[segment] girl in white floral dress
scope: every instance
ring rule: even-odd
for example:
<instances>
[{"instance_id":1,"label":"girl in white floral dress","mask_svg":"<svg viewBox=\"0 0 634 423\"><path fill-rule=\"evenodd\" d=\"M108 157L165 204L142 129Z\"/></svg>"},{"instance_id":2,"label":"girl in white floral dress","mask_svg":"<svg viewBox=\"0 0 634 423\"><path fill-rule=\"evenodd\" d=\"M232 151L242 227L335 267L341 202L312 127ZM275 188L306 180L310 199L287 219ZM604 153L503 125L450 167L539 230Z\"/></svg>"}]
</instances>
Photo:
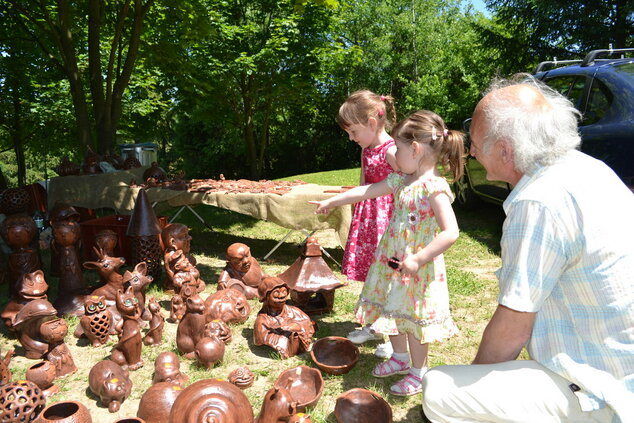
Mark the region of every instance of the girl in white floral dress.
<instances>
[{"instance_id":1,"label":"girl in white floral dress","mask_svg":"<svg viewBox=\"0 0 634 423\"><path fill-rule=\"evenodd\" d=\"M397 147L396 160L402 174L392 173L383 182L357 187L326 200L311 203L318 205L316 213L327 214L331 208L392 193L395 199L394 211L388 227L379 244L358 303L356 313L358 321L363 325L370 324L375 332L389 335L394 351L389 359L375 367L372 374L381 378L397 374L407 375L389 389L392 394L404 396L420 393L422 376L427 369L428 343L446 339L458 331L450 315L446 274L442 255L458 238L458 226L451 204L453 197L448 182L439 174L438 165L451 172L456 179L461 176L463 167L464 137L460 131L449 131L440 117L432 112L423 110L416 112L397 124L392 133Z\"/></svg>"}]
</instances>

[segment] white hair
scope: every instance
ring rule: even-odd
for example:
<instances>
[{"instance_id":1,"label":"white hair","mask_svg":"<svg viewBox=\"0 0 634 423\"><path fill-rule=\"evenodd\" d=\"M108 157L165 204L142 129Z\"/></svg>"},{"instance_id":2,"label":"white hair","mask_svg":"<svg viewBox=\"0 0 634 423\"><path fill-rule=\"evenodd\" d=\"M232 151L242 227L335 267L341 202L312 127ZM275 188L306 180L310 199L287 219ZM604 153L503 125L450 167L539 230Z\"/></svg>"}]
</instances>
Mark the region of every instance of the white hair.
<instances>
[{"instance_id":1,"label":"white hair","mask_svg":"<svg viewBox=\"0 0 634 423\"><path fill-rule=\"evenodd\" d=\"M492 142L498 140L506 140L510 142L513 150L515 167L521 173L530 173L537 167L552 164L571 150L579 147L581 141L578 131L578 120L581 115L567 98L532 76L527 74L520 74L508 80L497 80L492 83L487 91L489 99L483 110L487 121L489 130L484 141L484 148L488 149ZM523 85L533 88L545 98L548 108L528 107L516 98L500 93L499 89L514 85Z\"/></svg>"}]
</instances>

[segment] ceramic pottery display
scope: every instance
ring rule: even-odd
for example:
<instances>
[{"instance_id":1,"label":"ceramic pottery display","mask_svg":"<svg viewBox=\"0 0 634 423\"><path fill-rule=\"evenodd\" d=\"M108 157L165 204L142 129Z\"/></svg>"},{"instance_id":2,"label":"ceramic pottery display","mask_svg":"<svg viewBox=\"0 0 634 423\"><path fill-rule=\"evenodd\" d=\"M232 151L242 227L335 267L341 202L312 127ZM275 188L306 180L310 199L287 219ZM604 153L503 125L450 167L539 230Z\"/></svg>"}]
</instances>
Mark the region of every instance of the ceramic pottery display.
<instances>
[{"instance_id":1,"label":"ceramic pottery display","mask_svg":"<svg viewBox=\"0 0 634 423\"><path fill-rule=\"evenodd\" d=\"M100 159L99 155L94 152L90 146L87 146L86 151L84 158L84 162L82 168L83 173L87 174L91 174L102 173L101 169L98 163Z\"/></svg>"},{"instance_id":2,"label":"ceramic pottery display","mask_svg":"<svg viewBox=\"0 0 634 423\"><path fill-rule=\"evenodd\" d=\"M387 423L392 423L392 410L389 404L378 394L372 391L360 388L354 388L344 393L337 398L334 413L338 423L362 423L366 422Z\"/></svg>"},{"instance_id":3,"label":"ceramic pottery display","mask_svg":"<svg viewBox=\"0 0 634 423\"><path fill-rule=\"evenodd\" d=\"M188 226L178 223L171 223L163 228L161 232L161 239L164 250L163 255L166 277L163 284L165 289L169 291L173 290L178 293L178 287L175 287L175 283L174 279L177 278L176 283L181 285L185 282L195 286L198 293L205 289L205 282L201 279L198 271L195 267L197 263L195 258L190 254L191 244L191 238ZM177 276L178 273L184 273Z\"/></svg>"},{"instance_id":4,"label":"ceramic pottery display","mask_svg":"<svg viewBox=\"0 0 634 423\"><path fill-rule=\"evenodd\" d=\"M40 256L38 251L31 247L38 232L37 228L33 220L29 216L19 215L9 215L0 225L0 235L5 242L12 250L8 258L7 269L7 273L9 288L9 293L12 297L19 289L19 285L22 281L25 275L33 272L42 268Z\"/></svg>"},{"instance_id":5,"label":"ceramic pottery display","mask_svg":"<svg viewBox=\"0 0 634 423\"><path fill-rule=\"evenodd\" d=\"M321 372L317 369L306 366L302 365L297 367L286 370L280 373L273 385L279 387L286 389L290 393L293 400L297 402L297 412L305 412L306 407L312 407L317 403L323 393L324 383Z\"/></svg>"},{"instance_id":6,"label":"ceramic pottery display","mask_svg":"<svg viewBox=\"0 0 634 423\"><path fill-rule=\"evenodd\" d=\"M145 262L141 262L136 264L132 272L126 270L123 276L123 283L125 287L131 286L135 296L137 298L141 313L141 319L146 320L150 320L151 316L150 312L145 307L145 292L148 285L152 282L153 278L152 276L147 275L148 269Z\"/></svg>"},{"instance_id":7,"label":"ceramic pottery display","mask_svg":"<svg viewBox=\"0 0 634 423\"><path fill-rule=\"evenodd\" d=\"M159 235L162 232L160 226L151 204L144 189L140 189L138 193L126 232L130 240L133 259L132 265L143 262L147 264L147 273L154 279L159 280L161 272L161 267L162 251L160 246Z\"/></svg>"},{"instance_id":8,"label":"ceramic pottery display","mask_svg":"<svg viewBox=\"0 0 634 423\"><path fill-rule=\"evenodd\" d=\"M134 152L132 151L127 151L127 156L123 163L123 169L129 170L129 169L141 167L142 166L141 162L137 159Z\"/></svg>"},{"instance_id":9,"label":"ceramic pottery display","mask_svg":"<svg viewBox=\"0 0 634 423\"><path fill-rule=\"evenodd\" d=\"M228 377L229 382L235 385L239 388L243 390L253 385L255 379L255 375L248 368L243 366L237 368L230 373Z\"/></svg>"},{"instance_id":10,"label":"ceramic pottery display","mask_svg":"<svg viewBox=\"0 0 634 423\"><path fill-rule=\"evenodd\" d=\"M26 372L26 379L36 384L42 391L45 397L48 397L58 392L59 392L59 387L53 383L57 375L55 366L51 362L44 360L29 367Z\"/></svg>"},{"instance_id":11,"label":"ceramic pottery display","mask_svg":"<svg viewBox=\"0 0 634 423\"><path fill-rule=\"evenodd\" d=\"M0 422L34 422L45 406L45 398L42 392L33 382L22 380L23 381L10 382L0 387L0 398L4 399L0 403Z\"/></svg>"},{"instance_id":12,"label":"ceramic pottery display","mask_svg":"<svg viewBox=\"0 0 634 423\"><path fill-rule=\"evenodd\" d=\"M144 181L150 178L154 179L158 183L164 182L167 178L166 171L159 167L157 162L152 162L150 167L144 171L142 176Z\"/></svg>"},{"instance_id":13,"label":"ceramic pottery display","mask_svg":"<svg viewBox=\"0 0 634 423\"><path fill-rule=\"evenodd\" d=\"M198 380L183 390L174 403L170 415L170 423L206 422L229 423L253 423L254 419L252 407L244 393L234 385L226 381L215 379Z\"/></svg>"},{"instance_id":14,"label":"ceramic pottery display","mask_svg":"<svg viewBox=\"0 0 634 423\"><path fill-rule=\"evenodd\" d=\"M24 275L21 281L18 285L13 297L6 305L0 316L8 329L12 330L15 316L22 307L29 302L38 299L47 300L47 295L48 285L45 280L43 270L36 270L35 272L29 273Z\"/></svg>"},{"instance_id":15,"label":"ceramic pottery display","mask_svg":"<svg viewBox=\"0 0 634 423\"><path fill-rule=\"evenodd\" d=\"M59 176L78 175L80 174L80 166L77 164L70 161L68 156L63 156L58 166L53 169Z\"/></svg>"},{"instance_id":16,"label":"ceramic pottery display","mask_svg":"<svg viewBox=\"0 0 634 423\"><path fill-rule=\"evenodd\" d=\"M10 368L10 362L14 352L13 348L6 353L4 358L0 362L0 386L10 382L12 378L12 374Z\"/></svg>"},{"instance_id":17,"label":"ceramic pottery display","mask_svg":"<svg viewBox=\"0 0 634 423\"><path fill-rule=\"evenodd\" d=\"M128 376L128 372L116 363L110 360L103 360L94 365L89 372L89 387L92 393L98 397L101 404L109 409L109 413L117 412L120 408L122 402L130 395L132 387L132 383Z\"/></svg>"},{"instance_id":18,"label":"ceramic pottery display","mask_svg":"<svg viewBox=\"0 0 634 423\"><path fill-rule=\"evenodd\" d=\"M14 188L8 188L3 191L0 197L0 212L8 216L20 213L27 213L32 206L32 201L28 191L25 187L18 187Z\"/></svg>"},{"instance_id":19,"label":"ceramic pottery display","mask_svg":"<svg viewBox=\"0 0 634 423\"><path fill-rule=\"evenodd\" d=\"M79 402L75 401L62 401L47 406L42 412L36 423L92 423L92 418L90 413L86 406Z\"/></svg>"},{"instance_id":20,"label":"ceramic pottery display","mask_svg":"<svg viewBox=\"0 0 634 423\"><path fill-rule=\"evenodd\" d=\"M159 302L157 301L155 297L151 297L147 308L151 314L150 325L149 329L145 335L142 342L146 345L158 345L162 343L162 336L165 323L164 320Z\"/></svg>"},{"instance_id":21,"label":"ceramic pottery display","mask_svg":"<svg viewBox=\"0 0 634 423\"><path fill-rule=\"evenodd\" d=\"M95 248L98 250L102 250L105 255L114 256L114 251L117 245L118 241L118 236L116 232L112 230L108 229L103 229L96 234L94 239L95 243ZM94 258L98 260L100 259L100 255L96 254L95 253Z\"/></svg>"},{"instance_id":22,"label":"ceramic pottery display","mask_svg":"<svg viewBox=\"0 0 634 423\"><path fill-rule=\"evenodd\" d=\"M259 311L254 324L254 345L268 345L278 352L284 359L309 350L315 330L313 323L306 313L296 307L285 304L288 293L288 288L282 279L274 277L268 277L263 279L259 287L260 298L264 305Z\"/></svg>"},{"instance_id":23,"label":"ceramic pottery display","mask_svg":"<svg viewBox=\"0 0 634 423\"><path fill-rule=\"evenodd\" d=\"M297 406L297 401L294 401L290 393L284 388L278 386L274 386L264 396L260 413L255 423L276 423L279 421L287 421L291 415L295 414Z\"/></svg>"},{"instance_id":24,"label":"ceramic pottery display","mask_svg":"<svg viewBox=\"0 0 634 423\"><path fill-rule=\"evenodd\" d=\"M248 318L251 308L244 294L234 289L228 289L215 292L207 297L205 301L205 314L208 322L218 318L226 323L244 323Z\"/></svg>"},{"instance_id":25,"label":"ceramic pottery display","mask_svg":"<svg viewBox=\"0 0 634 423\"><path fill-rule=\"evenodd\" d=\"M164 382L171 382L183 386L188 382L188 376L180 371L180 363L177 355L172 352L162 352L157 357L155 361L154 367L153 384Z\"/></svg>"},{"instance_id":26,"label":"ceramic pottery display","mask_svg":"<svg viewBox=\"0 0 634 423\"><path fill-rule=\"evenodd\" d=\"M227 248L226 255L227 261L225 267L219 276L218 283L218 290L226 289L230 288L240 290L249 299L255 298L258 294L257 289L263 277L262 271L261 267L255 258L251 255L250 248L246 245L242 243L234 243Z\"/></svg>"},{"instance_id":27,"label":"ceramic pottery display","mask_svg":"<svg viewBox=\"0 0 634 423\"><path fill-rule=\"evenodd\" d=\"M321 370L329 374L336 375L341 375L347 373L355 366L359 359L360 353L356 345L346 338L335 336L328 336L320 339L314 342L310 354L312 359Z\"/></svg>"},{"instance_id":28,"label":"ceramic pottery display","mask_svg":"<svg viewBox=\"0 0 634 423\"><path fill-rule=\"evenodd\" d=\"M55 242L51 244L51 248L54 249L58 261L56 267L59 273L59 281L58 296L54 303L59 315L62 316L71 314L75 315L79 315L83 314L84 308L84 296L90 291L86 286L80 262L79 249L79 244L81 237L81 231L79 223L74 221L58 221L53 224L53 235Z\"/></svg>"},{"instance_id":29,"label":"ceramic pottery display","mask_svg":"<svg viewBox=\"0 0 634 423\"><path fill-rule=\"evenodd\" d=\"M49 301L41 299L28 302L16 315L14 321L14 328L18 339L25 351L25 357L32 359L40 359L49 351L49 344L43 337L41 331L41 327L45 322L56 319L57 311Z\"/></svg>"},{"instance_id":30,"label":"ceramic pottery display","mask_svg":"<svg viewBox=\"0 0 634 423\"><path fill-rule=\"evenodd\" d=\"M140 400L137 416L145 421L153 423L169 423L169 417L171 409L176 399L184 389L179 384L171 382L161 382L151 386L143 395Z\"/></svg>"},{"instance_id":31,"label":"ceramic pottery display","mask_svg":"<svg viewBox=\"0 0 634 423\"><path fill-rule=\"evenodd\" d=\"M56 369L56 376L59 378L75 372L77 368L75 364L69 348L63 341L68 331L68 327L66 321L60 317L56 319L45 321L41 324L40 330L42 339L48 343L48 350L43 357L54 365Z\"/></svg>"},{"instance_id":32,"label":"ceramic pottery display","mask_svg":"<svg viewBox=\"0 0 634 423\"><path fill-rule=\"evenodd\" d=\"M221 340L214 336L210 337L203 337L195 344L194 354L197 361L203 366L207 368L212 368L215 364L223 359L225 350L225 345Z\"/></svg>"},{"instance_id":33,"label":"ceramic pottery display","mask_svg":"<svg viewBox=\"0 0 634 423\"><path fill-rule=\"evenodd\" d=\"M111 354L111 359L125 369L133 371L138 369L143 366L143 361L141 358L142 340L141 331L139 323L140 313L140 305L130 285L125 292L118 291L116 304L117 308L123 319L121 331L118 342L113 348Z\"/></svg>"},{"instance_id":34,"label":"ceramic pottery display","mask_svg":"<svg viewBox=\"0 0 634 423\"><path fill-rule=\"evenodd\" d=\"M296 306L309 314L318 314L331 312L334 304L335 289L345 286L336 276L322 257L320 245L314 237L309 237L304 244L302 254L289 268L278 276L285 281L291 291L291 298Z\"/></svg>"},{"instance_id":35,"label":"ceramic pottery display","mask_svg":"<svg viewBox=\"0 0 634 423\"><path fill-rule=\"evenodd\" d=\"M204 333L206 337L216 337L221 340L224 344L228 344L231 341L232 337L231 331L228 325L223 321L219 319L216 319L206 323Z\"/></svg>"},{"instance_id":36,"label":"ceramic pottery display","mask_svg":"<svg viewBox=\"0 0 634 423\"><path fill-rule=\"evenodd\" d=\"M110 154L111 153L107 153L103 158L103 161L106 161L116 169L122 169L124 161L118 154L114 153Z\"/></svg>"},{"instance_id":37,"label":"ceramic pottery display","mask_svg":"<svg viewBox=\"0 0 634 423\"><path fill-rule=\"evenodd\" d=\"M95 296L103 296L109 302L113 304L116 302L116 294L118 290L123 290L123 275L118 272L119 268L125 264L125 258L121 257L114 257L109 255L102 249L93 246L94 255L97 257L97 261L87 261L83 263L83 267L87 269L92 269L97 271L100 278L100 282L104 285L91 292Z\"/></svg>"},{"instance_id":38,"label":"ceramic pottery display","mask_svg":"<svg viewBox=\"0 0 634 423\"><path fill-rule=\"evenodd\" d=\"M82 330L81 333L87 337L93 347L99 347L107 342L112 328L113 322L112 313L107 309L105 297L101 296L92 295L85 298L85 315L81 317L79 326ZM75 331L76 337L79 331Z\"/></svg>"},{"instance_id":39,"label":"ceramic pottery display","mask_svg":"<svg viewBox=\"0 0 634 423\"><path fill-rule=\"evenodd\" d=\"M191 359L195 357L194 351L197 344L203 337L206 320L204 313L204 303L198 294L194 294L186 300L187 309L185 314L178 325L176 336L176 344L179 351L186 357Z\"/></svg>"},{"instance_id":40,"label":"ceramic pottery display","mask_svg":"<svg viewBox=\"0 0 634 423\"><path fill-rule=\"evenodd\" d=\"M304 413L296 413L289 418L288 423L312 423L312 420L311 420L309 415Z\"/></svg>"},{"instance_id":41,"label":"ceramic pottery display","mask_svg":"<svg viewBox=\"0 0 634 423\"><path fill-rule=\"evenodd\" d=\"M80 213L73 207L65 203L57 202L56 203L50 213L50 218L49 222L51 227L57 223L65 221L70 221L78 223L81 219ZM53 237L50 250L51 256L51 261L50 274L56 277L60 276L59 268L60 260L58 256L59 254L60 248L57 244L55 238ZM79 257L79 248L76 253ZM76 245L76 249L80 246Z\"/></svg>"}]
</instances>

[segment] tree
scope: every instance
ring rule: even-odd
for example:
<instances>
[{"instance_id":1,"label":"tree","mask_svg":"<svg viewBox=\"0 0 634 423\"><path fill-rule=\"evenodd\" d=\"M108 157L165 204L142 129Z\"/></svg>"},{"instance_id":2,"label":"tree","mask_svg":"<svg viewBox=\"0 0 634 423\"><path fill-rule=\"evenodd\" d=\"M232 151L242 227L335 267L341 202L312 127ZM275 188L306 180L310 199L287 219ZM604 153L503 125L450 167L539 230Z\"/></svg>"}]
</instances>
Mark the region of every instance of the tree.
<instances>
[{"instance_id":1,"label":"tree","mask_svg":"<svg viewBox=\"0 0 634 423\"><path fill-rule=\"evenodd\" d=\"M66 77L72 102L78 137L85 147L95 145L92 138L95 133L97 150L102 153L112 150L115 136L122 112L122 101L134 69L139 49L145 16L155 0L123 0L112 2L93 0L74 2L63 0L45 2L36 0L1 0L0 5L0 16L11 20L22 29L21 34L13 34L19 38L25 38L39 47L43 55L56 70ZM109 43L102 42L103 38L109 38Z\"/></svg>"}]
</instances>

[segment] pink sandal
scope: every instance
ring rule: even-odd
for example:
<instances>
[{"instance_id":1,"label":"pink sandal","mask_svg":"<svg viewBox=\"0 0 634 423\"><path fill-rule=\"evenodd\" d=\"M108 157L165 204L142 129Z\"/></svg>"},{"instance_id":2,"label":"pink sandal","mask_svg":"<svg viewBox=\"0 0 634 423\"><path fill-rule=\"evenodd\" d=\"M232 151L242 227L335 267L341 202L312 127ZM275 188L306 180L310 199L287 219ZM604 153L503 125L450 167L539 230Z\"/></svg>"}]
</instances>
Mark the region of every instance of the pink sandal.
<instances>
[{"instance_id":1,"label":"pink sandal","mask_svg":"<svg viewBox=\"0 0 634 423\"><path fill-rule=\"evenodd\" d=\"M408 363L397 359L392 356L390 359L377 365L372 372L373 377L382 378L388 377L395 374L405 374L409 373L410 367Z\"/></svg>"},{"instance_id":2,"label":"pink sandal","mask_svg":"<svg viewBox=\"0 0 634 423\"><path fill-rule=\"evenodd\" d=\"M416 376L409 372L405 377L395 384L390 388L390 394L397 396L409 396L417 394L422 392L422 379Z\"/></svg>"}]
</instances>

